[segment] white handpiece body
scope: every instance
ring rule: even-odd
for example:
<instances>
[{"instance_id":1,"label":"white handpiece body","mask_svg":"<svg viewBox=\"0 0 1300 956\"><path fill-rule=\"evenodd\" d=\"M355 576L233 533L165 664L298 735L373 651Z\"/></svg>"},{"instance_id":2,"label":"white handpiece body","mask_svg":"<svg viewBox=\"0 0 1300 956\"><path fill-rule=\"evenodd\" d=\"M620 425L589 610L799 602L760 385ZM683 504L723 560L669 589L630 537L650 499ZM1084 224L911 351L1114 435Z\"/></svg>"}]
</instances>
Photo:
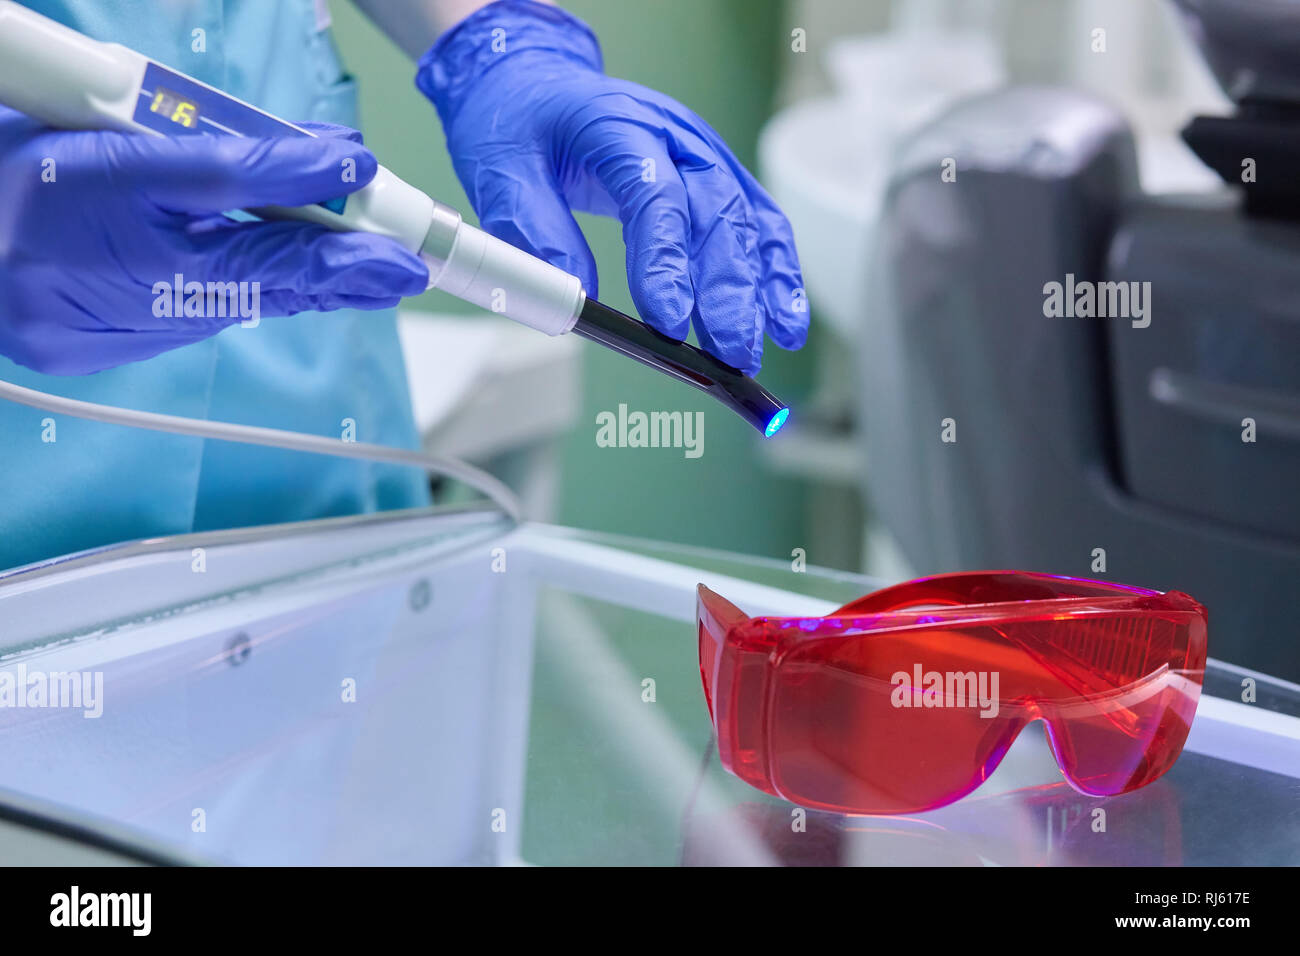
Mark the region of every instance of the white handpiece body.
<instances>
[{"instance_id":1,"label":"white handpiece body","mask_svg":"<svg viewBox=\"0 0 1300 956\"><path fill-rule=\"evenodd\" d=\"M59 129L115 130L153 135L208 133L227 135L315 135L121 45L97 41L9 0L0 0L0 102ZM579 279L466 223L455 209L438 202L381 166L371 183L347 196L340 212L321 204L297 207L266 207L248 211L262 217L309 221L338 231L362 231L388 236L422 257L429 268L430 286L554 336L572 330L586 299ZM179 94L155 81L160 79L184 90Z\"/></svg>"}]
</instances>

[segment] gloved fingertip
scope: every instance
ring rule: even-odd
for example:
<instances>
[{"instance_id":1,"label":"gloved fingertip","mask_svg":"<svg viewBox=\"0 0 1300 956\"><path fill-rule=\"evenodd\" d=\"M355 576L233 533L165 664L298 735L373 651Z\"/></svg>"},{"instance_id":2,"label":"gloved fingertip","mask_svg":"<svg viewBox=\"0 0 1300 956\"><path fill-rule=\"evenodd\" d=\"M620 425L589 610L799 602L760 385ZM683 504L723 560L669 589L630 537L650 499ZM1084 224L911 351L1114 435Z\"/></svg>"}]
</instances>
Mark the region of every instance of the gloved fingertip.
<instances>
[{"instance_id":1,"label":"gloved fingertip","mask_svg":"<svg viewBox=\"0 0 1300 956\"><path fill-rule=\"evenodd\" d=\"M749 377L755 377L761 369L761 353L751 350L745 351L725 360L729 364L738 369Z\"/></svg>"},{"instance_id":2,"label":"gloved fingertip","mask_svg":"<svg viewBox=\"0 0 1300 956\"><path fill-rule=\"evenodd\" d=\"M387 294L403 297L409 297L422 294L429 289L429 270L425 262L418 256L399 246L399 252L395 254L396 258L386 261L388 265L393 266L394 279Z\"/></svg>"},{"instance_id":3,"label":"gloved fingertip","mask_svg":"<svg viewBox=\"0 0 1300 956\"><path fill-rule=\"evenodd\" d=\"M808 326L792 330L780 329L774 326L770 335L773 341L781 348L788 351L797 351L803 348L806 344L808 336Z\"/></svg>"},{"instance_id":4,"label":"gloved fingertip","mask_svg":"<svg viewBox=\"0 0 1300 956\"><path fill-rule=\"evenodd\" d=\"M380 263L374 271L371 286L372 291L364 294L375 296L394 296L405 298L421 295L429 289L427 268L417 260L414 264L407 263L397 264L390 262Z\"/></svg>"},{"instance_id":5,"label":"gloved fingertip","mask_svg":"<svg viewBox=\"0 0 1300 956\"><path fill-rule=\"evenodd\" d=\"M362 132L354 128L338 124L313 121L300 121L295 124L321 138L331 138L340 139L363 145L364 139Z\"/></svg>"},{"instance_id":6,"label":"gloved fingertip","mask_svg":"<svg viewBox=\"0 0 1300 956\"><path fill-rule=\"evenodd\" d=\"M662 334L678 340L684 340L689 332L691 315L694 307L694 292L687 277L673 269L642 273L631 285L633 300L642 319Z\"/></svg>"},{"instance_id":7,"label":"gloved fingertip","mask_svg":"<svg viewBox=\"0 0 1300 956\"><path fill-rule=\"evenodd\" d=\"M718 341L709 339L701 342L704 349L724 363L747 374L754 374L749 370L756 369L754 349L749 344L737 341Z\"/></svg>"},{"instance_id":8,"label":"gloved fingertip","mask_svg":"<svg viewBox=\"0 0 1300 956\"><path fill-rule=\"evenodd\" d=\"M788 351L796 351L804 347L807 341L809 331L809 327L806 321L799 325L786 324L775 320L768 324L768 336L781 348Z\"/></svg>"},{"instance_id":9,"label":"gloved fingertip","mask_svg":"<svg viewBox=\"0 0 1300 956\"><path fill-rule=\"evenodd\" d=\"M335 164L339 177L341 193L352 192L362 188L373 180L379 169L379 162L373 153L358 141L354 142L346 139L338 139L329 141L344 147Z\"/></svg>"},{"instance_id":10,"label":"gloved fingertip","mask_svg":"<svg viewBox=\"0 0 1300 956\"><path fill-rule=\"evenodd\" d=\"M420 295L429 290L428 269L422 266L415 268L405 269L395 276L389 287L392 294L400 298L406 298Z\"/></svg>"},{"instance_id":11,"label":"gloved fingertip","mask_svg":"<svg viewBox=\"0 0 1300 956\"><path fill-rule=\"evenodd\" d=\"M766 317L759 290L750 275L745 275L743 269L719 269L707 274L702 270L695 276L696 304L693 322L703 348L733 368L744 371L753 365L756 350L761 346Z\"/></svg>"},{"instance_id":12,"label":"gloved fingertip","mask_svg":"<svg viewBox=\"0 0 1300 956\"><path fill-rule=\"evenodd\" d=\"M786 350L798 350L806 344L809 330L809 308L800 276L796 275L779 275L768 280L763 286L763 298L767 313L767 333L777 345Z\"/></svg>"},{"instance_id":13,"label":"gloved fingertip","mask_svg":"<svg viewBox=\"0 0 1300 956\"><path fill-rule=\"evenodd\" d=\"M373 180L379 168L379 162L372 152L360 142L341 136L322 136L318 137L286 137L273 140L265 156L268 164L263 171L282 177L298 189L317 194L316 201L342 196L361 189Z\"/></svg>"}]
</instances>

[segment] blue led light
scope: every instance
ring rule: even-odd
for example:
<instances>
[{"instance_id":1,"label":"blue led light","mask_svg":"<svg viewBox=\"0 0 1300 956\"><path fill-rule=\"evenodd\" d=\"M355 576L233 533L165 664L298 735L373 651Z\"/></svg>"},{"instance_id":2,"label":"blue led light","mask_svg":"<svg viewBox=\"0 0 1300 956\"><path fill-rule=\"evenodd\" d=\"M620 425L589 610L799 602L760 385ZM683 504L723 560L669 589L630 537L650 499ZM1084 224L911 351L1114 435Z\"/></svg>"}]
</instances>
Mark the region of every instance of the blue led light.
<instances>
[{"instance_id":1,"label":"blue led light","mask_svg":"<svg viewBox=\"0 0 1300 956\"><path fill-rule=\"evenodd\" d=\"M789 408L783 408L772 417L767 426L765 432L765 436L769 438L782 428L789 414Z\"/></svg>"}]
</instances>

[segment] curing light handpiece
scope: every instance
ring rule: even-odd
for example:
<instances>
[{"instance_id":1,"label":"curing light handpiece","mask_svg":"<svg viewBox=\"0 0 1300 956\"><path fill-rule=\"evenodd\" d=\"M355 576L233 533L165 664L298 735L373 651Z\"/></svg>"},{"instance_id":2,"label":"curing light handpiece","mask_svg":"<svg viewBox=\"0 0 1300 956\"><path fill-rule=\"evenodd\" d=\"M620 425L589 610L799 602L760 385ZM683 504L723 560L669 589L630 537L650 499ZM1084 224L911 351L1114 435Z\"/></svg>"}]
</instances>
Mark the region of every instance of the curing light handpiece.
<instances>
[{"instance_id":1,"label":"curing light handpiece","mask_svg":"<svg viewBox=\"0 0 1300 956\"><path fill-rule=\"evenodd\" d=\"M309 206L249 209L262 218L303 220L341 231L365 231L388 236L422 257L429 269L429 284L464 301L501 314L552 336L572 331L714 395L770 438L783 424L789 410L754 381L692 346L664 337L637 320L588 299L578 278L465 223L456 210L438 202L380 166L373 180L356 192ZM258 137L315 135L126 47L95 40L9 0L0 0L0 102L57 128L123 131L156 136L223 135Z\"/></svg>"},{"instance_id":2,"label":"curing light handpiece","mask_svg":"<svg viewBox=\"0 0 1300 956\"><path fill-rule=\"evenodd\" d=\"M641 322L592 299L587 299L573 328L575 334L603 345L708 393L733 410L767 437L771 437L781 428L789 414L789 409L756 381L694 346L668 338Z\"/></svg>"}]
</instances>

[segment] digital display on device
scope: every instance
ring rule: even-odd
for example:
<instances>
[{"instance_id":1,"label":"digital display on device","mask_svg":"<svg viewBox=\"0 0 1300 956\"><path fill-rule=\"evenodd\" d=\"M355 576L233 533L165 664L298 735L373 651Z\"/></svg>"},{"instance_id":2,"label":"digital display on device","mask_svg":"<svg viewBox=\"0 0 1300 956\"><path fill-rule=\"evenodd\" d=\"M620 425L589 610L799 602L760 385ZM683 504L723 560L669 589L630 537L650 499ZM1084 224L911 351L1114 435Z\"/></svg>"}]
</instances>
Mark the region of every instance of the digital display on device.
<instances>
[{"instance_id":1,"label":"digital display on device","mask_svg":"<svg viewBox=\"0 0 1300 956\"><path fill-rule=\"evenodd\" d=\"M159 113L171 121L191 129L197 124L200 113L198 104L171 90L160 87L155 90L150 107L151 112Z\"/></svg>"}]
</instances>

